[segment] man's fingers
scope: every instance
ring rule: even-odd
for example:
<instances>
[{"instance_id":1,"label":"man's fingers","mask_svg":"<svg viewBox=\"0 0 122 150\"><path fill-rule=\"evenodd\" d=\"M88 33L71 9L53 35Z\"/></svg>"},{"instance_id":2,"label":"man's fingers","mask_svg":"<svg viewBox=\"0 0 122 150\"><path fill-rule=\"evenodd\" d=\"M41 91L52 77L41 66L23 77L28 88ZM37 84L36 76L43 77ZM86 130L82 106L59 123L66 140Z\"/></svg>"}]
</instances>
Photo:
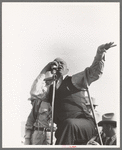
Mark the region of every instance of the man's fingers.
<instances>
[{"instance_id":1,"label":"man's fingers","mask_svg":"<svg viewBox=\"0 0 122 150\"><path fill-rule=\"evenodd\" d=\"M111 45L115 42L111 42L108 44L112 44Z\"/></svg>"},{"instance_id":2,"label":"man's fingers","mask_svg":"<svg viewBox=\"0 0 122 150\"><path fill-rule=\"evenodd\" d=\"M107 50L112 47L118 46L116 44L114 44L114 42L107 43L105 44L105 48ZM113 44L114 44L114 45Z\"/></svg>"},{"instance_id":3,"label":"man's fingers","mask_svg":"<svg viewBox=\"0 0 122 150\"><path fill-rule=\"evenodd\" d=\"M114 47L118 45L116 45L111 45L111 47Z\"/></svg>"}]
</instances>

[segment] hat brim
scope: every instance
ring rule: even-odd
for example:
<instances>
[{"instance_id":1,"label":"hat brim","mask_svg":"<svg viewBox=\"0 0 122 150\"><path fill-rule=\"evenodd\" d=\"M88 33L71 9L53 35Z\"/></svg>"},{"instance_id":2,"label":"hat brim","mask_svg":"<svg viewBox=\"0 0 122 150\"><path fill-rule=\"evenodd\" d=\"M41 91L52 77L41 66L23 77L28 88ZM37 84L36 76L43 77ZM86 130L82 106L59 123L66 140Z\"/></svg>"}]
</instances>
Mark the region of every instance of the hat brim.
<instances>
[{"instance_id":1,"label":"hat brim","mask_svg":"<svg viewBox=\"0 0 122 150\"><path fill-rule=\"evenodd\" d=\"M104 124L112 124L115 128L116 126L116 121L100 121L98 124L98 126L102 126Z\"/></svg>"}]
</instances>

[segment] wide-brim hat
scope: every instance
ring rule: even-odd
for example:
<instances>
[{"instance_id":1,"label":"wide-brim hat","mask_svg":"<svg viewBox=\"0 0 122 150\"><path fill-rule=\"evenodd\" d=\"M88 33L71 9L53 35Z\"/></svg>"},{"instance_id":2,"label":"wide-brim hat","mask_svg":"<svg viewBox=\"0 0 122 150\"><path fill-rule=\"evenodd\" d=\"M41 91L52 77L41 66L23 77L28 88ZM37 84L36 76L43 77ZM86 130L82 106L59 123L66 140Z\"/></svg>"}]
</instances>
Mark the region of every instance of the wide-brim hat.
<instances>
[{"instance_id":1,"label":"wide-brim hat","mask_svg":"<svg viewBox=\"0 0 122 150\"><path fill-rule=\"evenodd\" d=\"M98 126L102 126L104 124L111 124L115 126L116 128L116 115L113 113L107 113L103 115L102 116L102 122L101 120L98 124Z\"/></svg>"},{"instance_id":2,"label":"wide-brim hat","mask_svg":"<svg viewBox=\"0 0 122 150\"><path fill-rule=\"evenodd\" d=\"M91 97L92 102L94 106L98 106L98 105L95 98ZM87 105L91 105L89 99L90 98L86 96L85 98L86 104Z\"/></svg>"}]
</instances>

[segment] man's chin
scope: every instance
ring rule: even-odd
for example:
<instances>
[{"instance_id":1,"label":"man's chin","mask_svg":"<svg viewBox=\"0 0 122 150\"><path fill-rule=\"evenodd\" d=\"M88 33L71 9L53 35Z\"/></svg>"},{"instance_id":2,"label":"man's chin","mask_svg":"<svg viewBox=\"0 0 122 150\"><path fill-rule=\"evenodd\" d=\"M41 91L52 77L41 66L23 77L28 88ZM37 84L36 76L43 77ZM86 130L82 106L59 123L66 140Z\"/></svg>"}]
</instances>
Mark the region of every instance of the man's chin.
<instances>
[{"instance_id":1,"label":"man's chin","mask_svg":"<svg viewBox=\"0 0 122 150\"><path fill-rule=\"evenodd\" d=\"M59 77L64 75L64 72L60 71L58 71L57 74L58 78Z\"/></svg>"},{"instance_id":2,"label":"man's chin","mask_svg":"<svg viewBox=\"0 0 122 150\"><path fill-rule=\"evenodd\" d=\"M59 76L63 76L67 74L68 72L68 70L63 71L65 70L58 70L58 74Z\"/></svg>"},{"instance_id":3,"label":"man's chin","mask_svg":"<svg viewBox=\"0 0 122 150\"><path fill-rule=\"evenodd\" d=\"M63 72L62 71L58 71L57 74L59 76L63 75Z\"/></svg>"}]
</instances>

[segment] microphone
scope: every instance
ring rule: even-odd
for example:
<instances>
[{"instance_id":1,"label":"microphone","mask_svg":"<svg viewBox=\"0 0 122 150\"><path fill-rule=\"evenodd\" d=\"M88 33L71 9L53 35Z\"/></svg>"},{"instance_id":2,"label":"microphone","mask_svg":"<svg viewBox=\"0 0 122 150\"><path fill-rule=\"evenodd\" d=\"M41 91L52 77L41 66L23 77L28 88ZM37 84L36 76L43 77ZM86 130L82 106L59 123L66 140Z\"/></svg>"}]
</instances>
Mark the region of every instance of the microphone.
<instances>
[{"instance_id":1,"label":"microphone","mask_svg":"<svg viewBox=\"0 0 122 150\"><path fill-rule=\"evenodd\" d=\"M56 63L51 66L51 72L52 74L56 74L56 73L58 69L58 64L55 60L54 63Z\"/></svg>"}]
</instances>

